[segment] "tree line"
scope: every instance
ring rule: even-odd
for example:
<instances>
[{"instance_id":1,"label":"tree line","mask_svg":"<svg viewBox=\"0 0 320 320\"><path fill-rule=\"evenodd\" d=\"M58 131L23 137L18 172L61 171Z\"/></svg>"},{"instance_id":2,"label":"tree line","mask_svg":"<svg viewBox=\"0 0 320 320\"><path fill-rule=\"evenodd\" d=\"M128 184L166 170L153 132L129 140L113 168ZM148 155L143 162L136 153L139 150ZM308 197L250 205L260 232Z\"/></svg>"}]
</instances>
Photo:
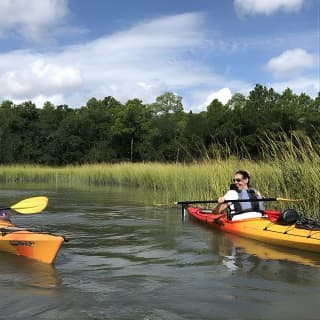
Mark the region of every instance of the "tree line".
<instances>
[{"instance_id":1,"label":"tree line","mask_svg":"<svg viewBox=\"0 0 320 320\"><path fill-rule=\"evenodd\" d=\"M224 156L248 157L256 159L262 158L261 141L267 136L275 138L282 133L290 135L292 133L308 137L314 145L320 145L320 91L315 99L305 94L296 95L289 88L280 94L270 88L257 84L247 97L239 93L234 94L225 105L215 99L208 105L206 110L199 113L185 112L183 108L182 97L169 92L163 94L150 104L145 104L139 99L128 100L124 105L110 95L101 100L90 98L85 105L75 109L65 105L54 106L51 102L45 102L42 108L38 108L31 101L15 104L9 100L3 101L0 106L0 164L40 164L54 166L73 164L128 161L137 162L188 162Z\"/></svg>"}]
</instances>

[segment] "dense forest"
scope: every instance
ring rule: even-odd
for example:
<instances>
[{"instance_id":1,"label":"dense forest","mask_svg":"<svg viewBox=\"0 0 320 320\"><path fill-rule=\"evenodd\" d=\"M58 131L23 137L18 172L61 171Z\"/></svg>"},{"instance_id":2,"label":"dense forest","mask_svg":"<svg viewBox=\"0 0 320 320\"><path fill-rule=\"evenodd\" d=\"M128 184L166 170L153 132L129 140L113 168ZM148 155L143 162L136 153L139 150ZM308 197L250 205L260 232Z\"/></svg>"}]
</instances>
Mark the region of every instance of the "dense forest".
<instances>
[{"instance_id":1,"label":"dense forest","mask_svg":"<svg viewBox=\"0 0 320 320\"><path fill-rule=\"evenodd\" d=\"M138 162L148 161L167 162L187 162L225 156L249 157L256 160L262 157L261 142L270 138L275 139L282 134L308 137L315 146L320 144L320 94L314 99L305 94L296 95L289 88L280 94L259 84L257 84L247 97L237 92L225 105L214 99L205 111L199 113L185 112L183 108L182 97L169 92L157 97L154 103L144 105L140 99L128 100L124 105L109 95L101 100L92 97L85 105L78 108L71 108L66 105L56 106L49 102L44 103L43 108L38 108L31 101L15 104L9 100L3 101L0 106L0 149L0 164L40 164L54 166L74 164L127 161Z\"/></svg>"}]
</instances>

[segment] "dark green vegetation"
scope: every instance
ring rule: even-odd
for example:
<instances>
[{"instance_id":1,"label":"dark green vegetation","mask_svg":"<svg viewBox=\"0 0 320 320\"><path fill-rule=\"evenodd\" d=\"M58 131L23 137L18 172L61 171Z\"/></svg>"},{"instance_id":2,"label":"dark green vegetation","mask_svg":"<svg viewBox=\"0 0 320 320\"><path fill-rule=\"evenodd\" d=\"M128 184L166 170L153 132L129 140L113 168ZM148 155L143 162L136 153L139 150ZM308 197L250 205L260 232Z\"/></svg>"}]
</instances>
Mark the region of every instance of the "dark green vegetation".
<instances>
[{"instance_id":1,"label":"dark green vegetation","mask_svg":"<svg viewBox=\"0 0 320 320\"><path fill-rule=\"evenodd\" d=\"M224 159L234 156L240 159L248 159L261 160L265 159L268 141L282 142L283 136L308 139L316 152L320 143L319 129L320 125L320 92L315 100L304 94L296 95L289 88L281 94L257 84L246 99L242 94L235 94L225 106L217 100L213 100L206 110L200 113L184 112L182 98L171 93L166 93L158 97L154 103L145 106L140 99L129 100L124 104L109 96L101 100L92 97L85 106L74 109L66 105L55 106L47 101L42 108L38 108L31 102L16 104L10 101L3 101L0 106L1 127L0 132L0 164L39 164L53 166L76 164L129 161L138 162L190 162L207 159Z\"/></svg>"}]
</instances>

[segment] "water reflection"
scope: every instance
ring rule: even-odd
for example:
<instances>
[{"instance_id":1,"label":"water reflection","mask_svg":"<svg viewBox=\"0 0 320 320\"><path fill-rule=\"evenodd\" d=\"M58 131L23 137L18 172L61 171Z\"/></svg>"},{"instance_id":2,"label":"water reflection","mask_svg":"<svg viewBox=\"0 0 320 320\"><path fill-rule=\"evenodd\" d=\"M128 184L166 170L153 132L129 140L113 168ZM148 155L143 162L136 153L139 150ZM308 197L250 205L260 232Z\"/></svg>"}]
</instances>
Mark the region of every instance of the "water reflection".
<instances>
[{"instance_id":1,"label":"water reflection","mask_svg":"<svg viewBox=\"0 0 320 320\"><path fill-rule=\"evenodd\" d=\"M31 260L26 258L13 255L6 253L0 253L0 258L1 262L0 267L0 279L1 287L7 286L12 287L25 287L25 286L36 289L53 289L58 287L60 283L59 276L56 270L53 265L43 263Z\"/></svg>"},{"instance_id":2,"label":"water reflection","mask_svg":"<svg viewBox=\"0 0 320 320\"><path fill-rule=\"evenodd\" d=\"M287 261L314 267L320 267L320 262L318 254L295 249L285 248L269 245L268 244L240 237L230 234L226 234L225 237L232 242L234 248L239 248L243 252L247 254L255 256L263 260L272 260Z\"/></svg>"},{"instance_id":3,"label":"water reflection","mask_svg":"<svg viewBox=\"0 0 320 320\"><path fill-rule=\"evenodd\" d=\"M42 215L16 216L12 217L17 225L48 232L62 234L70 240L64 244L55 261L55 266L49 266L6 254L0 254L0 276L2 311L2 316L17 319L110 319L114 320L141 319L235 319L256 320L277 319L281 311L290 319L312 319L317 304L312 302L320 284L319 259L311 255L301 255L297 252L284 252L281 248L267 247L260 243L214 231L189 220L182 224L180 209L155 208L143 202L145 194L137 193L135 189L90 188L85 190L59 189L28 190L24 193L20 190L8 190L4 193L9 200L42 194L49 197L49 207ZM301 304L308 307L302 311Z\"/></svg>"},{"instance_id":4,"label":"water reflection","mask_svg":"<svg viewBox=\"0 0 320 320\"><path fill-rule=\"evenodd\" d=\"M212 234L212 238L210 242L210 246L214 254L218 255L220 258L218 262L226 267L230 271L234 272L238 270L245 272L251 271L263 265L265 269L273 268L272 272L274 272L277 265L283 268L291 268L295 264L320 268L320 261L319 254L310 252L271 245L261 242L241 237L233 234L225 233L215 230L192 219L188 219L188 223L198 226L199 228Z\"/></svg>"}]
</instances>

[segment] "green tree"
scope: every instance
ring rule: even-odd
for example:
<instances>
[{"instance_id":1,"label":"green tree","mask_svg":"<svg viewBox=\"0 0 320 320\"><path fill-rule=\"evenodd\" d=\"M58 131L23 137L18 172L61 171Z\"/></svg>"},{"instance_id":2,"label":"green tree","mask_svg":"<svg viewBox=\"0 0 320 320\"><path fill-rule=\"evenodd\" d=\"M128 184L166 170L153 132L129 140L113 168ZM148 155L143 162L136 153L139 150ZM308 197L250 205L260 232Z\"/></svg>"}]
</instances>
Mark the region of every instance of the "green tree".
<instances>
[{"instance_id":1,"label":"green tree","mask_svg":"<svg viewBox=\"0 0 320 320\"><path fill-rule=\"evenodd\" d=\"M154 114L158 115L172 113L182 112L183 110L182 97L177 95L171 92L167 92L157 97L155 102L151 105L152 111L153 109Z\"/></svg>"},{"instance_id":2,"label":"green tree","mask_svg":"<svg viewBox=\"0 0 320 320\"><path fill-rule=\"evenodd\" d=\"M184 157L184 151L186 148L185 135L184 135L186 123L186 116L183 110L182 97L170 92L167 92L157 97L155 102L149 106L155 116L153 119L153 131L152 142L158 161L181 161Z\"/></svg>"},{"instance_id":3,"label":"green tree","mask_svg":"<svg viewBox=\"0 0 320 320\"><path fill-rule=\"evenodd\" d=\"M141 100L137 99L127 100L127 103L118 111L114 126L113 147L116 152L118 159L124 160L137 161L147 160L148 156L148 149L150 146L147 138L151 128L150 120L152 116L151 110L144 105Z\"/></svg>"}]
</instances>

